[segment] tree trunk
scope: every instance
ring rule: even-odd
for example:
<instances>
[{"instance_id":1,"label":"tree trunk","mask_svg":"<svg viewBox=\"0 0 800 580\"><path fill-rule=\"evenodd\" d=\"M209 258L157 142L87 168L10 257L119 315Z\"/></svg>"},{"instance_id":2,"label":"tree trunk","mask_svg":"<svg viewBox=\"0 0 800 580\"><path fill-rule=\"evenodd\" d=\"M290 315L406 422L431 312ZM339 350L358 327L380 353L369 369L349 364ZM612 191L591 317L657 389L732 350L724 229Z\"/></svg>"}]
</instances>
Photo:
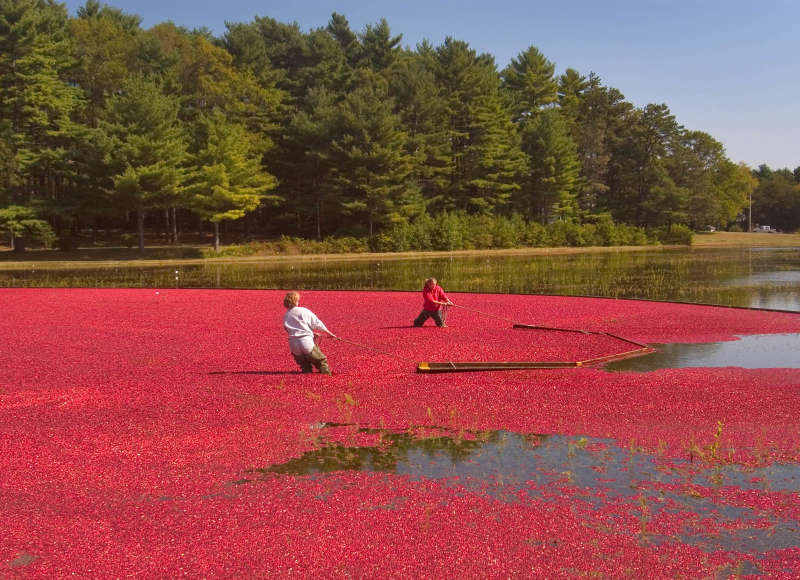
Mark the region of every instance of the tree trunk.
<instances>
[{"instance_id":1,"label":"tree trunk","mask_svg":"<svg viewBox=\"0 0 800 580\"><path fill-rule=\"evenodd\" d=\"M15 236L12 234L11 240L12 250L16 253L21 253L25 252L25 243L24 238Z\"/></svg>"},{"instance_id":2,"label":"tree trunk","mask_svg":"<svg viewBox=\"0 0 800 580\"><path fill-rule=\"evenodd\" d=\"M172 228L171 229L170 211L169 207L164 209L165 227L165 237L168 244L172 244L172 238L171 234Z\"/></svg>"},{"instance_id":3,"label":"tree trunk","mask_svg":"<svg viewBox=\"0 0 800 580\"><path fill-rule=\"evenodd\" d=\"M220 245L219 243L220 239L219 230L220 230L219 226L219 222L214 222L214 233L215 237L214 244L214 248L217 253L220 251Z\"/></svg>"},{"instance_id":4,"label":"tree trunk","mask_svg":"<svg viewBox=\"0 0 800 580\"><path fill-rule=\"evenodd\" d=\"M179 231L177 221L177 210L174 206L171 209L172 218L173 236L174 243L177 244L179 243Z\"/></svg>"},{"instance_id":5,"label":"tree trunk","mask_svg":"<svg viewBox=\"0 0 800 580\"><path fill-rule=\"evenodd\" d=\"M321 202L319 198L317 198L316 203L316 211L317 233L317 240L320 241L322 240L321 233Z\"/></svg>"},{"instance_id":6,"label":"tree trunk","mask_svg":"<svg viewBox=\"0 0 800 580\"><path fill-rule=\"evenodd\" d=\"M139 241L139 254L144 256L144 220L145 214L142 208L137 208L137 225Z\"/></svg>"}]
</instances>

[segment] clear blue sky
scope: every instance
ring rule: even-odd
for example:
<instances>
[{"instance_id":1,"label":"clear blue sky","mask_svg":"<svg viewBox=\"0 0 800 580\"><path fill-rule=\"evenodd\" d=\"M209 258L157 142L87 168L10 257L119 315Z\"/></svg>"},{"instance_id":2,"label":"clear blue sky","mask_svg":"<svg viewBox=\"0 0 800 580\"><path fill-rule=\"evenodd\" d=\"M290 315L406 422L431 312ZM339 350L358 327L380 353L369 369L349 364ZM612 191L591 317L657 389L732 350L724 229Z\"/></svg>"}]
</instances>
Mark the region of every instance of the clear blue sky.
<instances>
[{"instance_id":1,"label":"clear blue sky","mask_svg":"<svg viewBox=\"0 0 800 580\"><path fill-rule=\"evenodd\" d=\"M425 38L437 46L448 36L468 42L473 49L493 55L500 70L530 45L536 46L556 67L557 75L571 67L585 75L595 71L605 85L619 89L634 106L665 102L682 125L689 129L705 131L723 143L730 159L755 167L764 162L774 169L800 167L800 4L795 0L558 0L229 0L210 4L193 0L112 0L105 3L142 17L145 29L167 20L190 29L205 26L218 36L225 32L225 22L251 22L255 16L271 17L282 22L297 22L303 31L326 25L333 11L345 15L356 33L385 16L393 33L402 35L404 45L412 47ZM84 1L66 1L72 16Z\"/></svg>"}]
</instances>

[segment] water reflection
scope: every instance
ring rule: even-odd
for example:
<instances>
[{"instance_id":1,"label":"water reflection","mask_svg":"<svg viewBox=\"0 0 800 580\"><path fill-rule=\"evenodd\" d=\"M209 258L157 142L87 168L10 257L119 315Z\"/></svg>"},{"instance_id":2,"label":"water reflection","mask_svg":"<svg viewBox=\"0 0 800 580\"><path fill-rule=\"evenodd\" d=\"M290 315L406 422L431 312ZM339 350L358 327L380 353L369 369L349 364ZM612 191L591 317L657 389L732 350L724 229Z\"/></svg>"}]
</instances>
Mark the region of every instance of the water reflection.
<instances>
[{"instance_id":1,"label":"water reflection","mask_svg":"<svg viewBox=\"0 0 800 580\"><path fill-rule=\"evenodd\" d=\"M236 483L250 483L279 474L322 477L337 471L359 471L392 473L420 480L437 480L446 485L506 502L535 501L557 501L561 493L551 493L557 489L568 489L579 494L582 501L600 510L611 501L629 502L633 510L644 501L651 517L667 514L694 514L699 518L685 518L686 524L674 538L710 551L719 550L762 551L795 547L800 539L800 523L776 512L726 503L718 494L703 493L699 490L732 486L740 489L795 493L800 491L800 465L778 464L757 468L721 463L705 464L683 460L661 461L657 455L621 447L612 439L551 435L529 435L503 431L454 432L439 428L396 431L324 424L322 430L350 429L350 435L379 435L379 444L371 446L347 445L320 437L318 448L287 462L248 472L247 478ZM711 535L701 522L712 517L724 531ZM667 541L671 538L648 536L649 541Z\"/></svg>"},{"instance_id":2,"label":"water reflection","mask_svg":"<svg viewBox=\"0 0 800 580\"><path fill-rule=\"evenodd\" d=\"M647 372L667 368L707 367L778 368L800 368L800 333L751 335L740 337L736 340L711 343L686 343L654 344L650 346L657 350L647 356L617 361L608 364L604 367L610 371L628 371Z\"/></svg>"},{"instance_id":3,"label":"water reflection","mask_svg":"<svg viewBox=\"0 0 800 580\"><path fill-rule=\"evenodd\" d=\"M751 273L745 276L741 276L725 281L725 285L732 287L745 287L751 289L751 300L750 307L767 309L786 310L800 310L800 269L796 270L777 270Z\"/></svg>"},{"instance_id":4,"label":"water reflection","mask_svg":"<svg viewBox=\"0 0 800 580\"><path fill-rule=\"evenodd\" d=\"M747 276L735 278L726 282L729 285L749 285L758 286L772 284L800 284L800 271L772 271L770 272L754 273Z\"/></svg>"}]
</instances>

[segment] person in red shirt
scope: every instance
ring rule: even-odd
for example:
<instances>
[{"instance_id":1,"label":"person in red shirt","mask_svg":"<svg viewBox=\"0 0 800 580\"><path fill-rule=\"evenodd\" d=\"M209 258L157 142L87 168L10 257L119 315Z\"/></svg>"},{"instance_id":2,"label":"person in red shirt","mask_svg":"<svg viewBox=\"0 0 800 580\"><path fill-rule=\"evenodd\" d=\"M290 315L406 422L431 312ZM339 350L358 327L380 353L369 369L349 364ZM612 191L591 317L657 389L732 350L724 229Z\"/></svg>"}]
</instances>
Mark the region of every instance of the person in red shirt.
<instances>
[{"instance_id":1,"label":"person in red shirt","mask_svg":"<svg viewBox=\"0 0 800 580\"><path fill-rule=\"evenodd\" d=\"M425 282L422 292L423 296L423 309L413 323L415 327L421 327L428 318L433 318L438 327L446 327L446 306L454 304L447 296L444 291L437 283L436 278L428 278Z\"/></svg>"}]
</instances>

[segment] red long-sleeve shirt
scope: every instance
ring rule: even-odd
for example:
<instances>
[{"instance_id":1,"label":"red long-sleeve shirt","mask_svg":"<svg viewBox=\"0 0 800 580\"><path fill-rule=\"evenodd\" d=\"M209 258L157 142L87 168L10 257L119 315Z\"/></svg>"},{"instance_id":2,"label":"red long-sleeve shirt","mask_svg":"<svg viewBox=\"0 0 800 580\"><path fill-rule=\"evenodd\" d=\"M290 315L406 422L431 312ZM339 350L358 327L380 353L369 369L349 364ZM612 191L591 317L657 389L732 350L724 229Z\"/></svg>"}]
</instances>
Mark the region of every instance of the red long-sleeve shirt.
<instances>
[{"instance_id":1,"label":"red long-sleeve shirt","mask_svg":"<svg viewBox=\"0 0 800 580\"><path fill-rule=\"evenodd\" d=\"M431 312L440 310L443 306L433 301L436 300L442 302L447 302L448 299L444 291L440 286L437 285L432 288L425 287L422 292L423 296L423 309Z\"/></svg>"}]
</instances>

